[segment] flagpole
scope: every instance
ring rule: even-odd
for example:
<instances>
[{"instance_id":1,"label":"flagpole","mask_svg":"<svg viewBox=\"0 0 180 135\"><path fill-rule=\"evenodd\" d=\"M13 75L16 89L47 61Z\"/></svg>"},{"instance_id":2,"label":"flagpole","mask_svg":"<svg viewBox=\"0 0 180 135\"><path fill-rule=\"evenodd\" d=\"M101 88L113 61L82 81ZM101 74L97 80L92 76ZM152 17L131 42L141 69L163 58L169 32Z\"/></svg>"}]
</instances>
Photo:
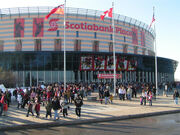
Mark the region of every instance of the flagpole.
<instances>
[{"instance_id":1,"label":"flagpole","mask_svg":"<svg viewBox=\"0 0 180 135\"><path fill-rule=\"evenodd\" d=\"M155 77L156 83L155 81L156 85L156 94L158 95L159 94L158 87L158 83L157 70L157 54L156 41L156 31L155 24L154 22L154 27L155 37L154 44L155 58ZM153 7L153 15L156 15L154 14L155 12L155 7Z\"/></svg>"},{"instance_id":2,"label":"flagpole","mask_svg":"<svg viewBox=\"0 0 180 135\"><path fill-rule=\"evenodd\" d=\"M66 19L66 0L64 2L64 91L66 91L66 38L65 40L66 36L66 31L65 27Z\"/></svg>"},{"instance_id":3,"label":"flagpole","mask_svg":"<svg viewBox=\"0 0 180 135\"><path fill-rule=\"evenodd\" d=\"M116 53L115 48L115 35L114 22L114 2L112 2L112 9L113 11L112 16L112 20L113 34L113 58L114 72L114 97L116 94L116 64L115 51Z\"/></svg>"},{"instance_id":4,"label":"flagpole","mask_svg":"<svg viewBox=\"0 0 180 135\"><path fill-rule=\"evenodd\" d=\"M155 37L155 71L156 85L156 94L158 95L159 94L158 87L158 78L157 75L158 77L157 72L158 72L157 69L157 54L156 41L156 31L155 26L154 24Z\"/></svg>"}]
</instances>

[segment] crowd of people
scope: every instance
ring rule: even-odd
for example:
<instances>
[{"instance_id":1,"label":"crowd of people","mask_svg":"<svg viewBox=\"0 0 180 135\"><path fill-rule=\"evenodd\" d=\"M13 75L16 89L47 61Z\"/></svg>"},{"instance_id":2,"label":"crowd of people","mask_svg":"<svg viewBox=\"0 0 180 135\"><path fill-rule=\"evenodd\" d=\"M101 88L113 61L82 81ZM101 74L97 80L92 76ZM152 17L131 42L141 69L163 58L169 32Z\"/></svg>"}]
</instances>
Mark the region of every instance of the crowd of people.
<instances>
[{"instance_id":1,"label":"crowd of people","mask_svg":"<svg viewBox=\"0 0 180 135\"><path fill-rule=\"evenodd\" d=\"M132 83L128 84L118 84L116 88L116 96L120 97L119 98L119 100L132 100L132 98L137 98L137 93L142 93L140 97L140 104L143 105L143 104L146 105L146 101L149 101L149 105L152 105L152 98L156 99L156 87L151 84L144 84L140 86L136 84ZM105 103L106 105L109 101L109 103L113 103L113 96L114 95L110 94L110 86L107 84L100 84L98 88L99 90L99 97L101 104L104 97Z\"/></svg>"},{"instance_id":2,"label":"crowd of people","mask_svg":"<svg viewBox=\"0 0 180 135\"><path fill-rule=\"evenodd\" d=\"M83 100L85 96L91 95L91 93L95 91L99 93L99 100L102 105L103 101L106 104L111 103L112 105L114 96L117 96L121 101L127 100L131 101L133 98L137 98L137 93L141 93L140 100L140 105L146 105L147 100L152 107L152 99L156 99L156 89L153 84L133 83L117 83L115 94L116 95L110 94L115 91L113 91L112 83L70 83L66 85L66 89L64 90L64 83L53 83L55 84L41 85L37 87L26 88L25 90L17 88L12 93L7 90L3 93L0 89L0 115L7 115L7 111L9 106L11 102L11 96L13 95L17 102L17 109L26 108L27 112L26 116L29 117L30 112L34 116L35 111L37 119L40 115L41 107L45 107L46 111L45 118L48 118L48 115L52 120L52 109L54 112L54 120L60 119L59 113L62 113L64 118L68 116L68 110L73 103L75 106L75 111L77 118L81 118L81 107L83 104ZM176 104L178 104L178 100L179 94L177 90L176 90L173 96Z\"/></svg>"},{"instance_id":3,"label":"crowd of people","mask_svg":"<svg viewBox=\"0 0 180 135\"><path fill-rule=\"evenodd\" d=\"M76 106L75 111L78 118L80 118L81 114L81 106L83 105L84 89L80 84L68 84L65 92L64 90L64 85L55 83L56 84L53 84L41 87L43 85L39 85L39 87L31 87L29 90L28 88L24 90L16 88L13 92L13 96L14 96L17 102L17 109L23 108L27 108L27 112L26 117L29 117L30 112L34 117L34 110L36 114L36 117L39 117L41 108L42 107L44 106L46 110L46 117L47 119L49 115L51 119L52 117L52 110L54 110L54 120L60 119L59 118L59 112L62 112L65 118L68 114L69 104L72 103ZM11 91L10 93L7 89L4 93L0 90L0 104L1 108L0 117L3 113L3 115L7 115L7 110L10 103L11 95Z\"/></svg>"}]
</instances>

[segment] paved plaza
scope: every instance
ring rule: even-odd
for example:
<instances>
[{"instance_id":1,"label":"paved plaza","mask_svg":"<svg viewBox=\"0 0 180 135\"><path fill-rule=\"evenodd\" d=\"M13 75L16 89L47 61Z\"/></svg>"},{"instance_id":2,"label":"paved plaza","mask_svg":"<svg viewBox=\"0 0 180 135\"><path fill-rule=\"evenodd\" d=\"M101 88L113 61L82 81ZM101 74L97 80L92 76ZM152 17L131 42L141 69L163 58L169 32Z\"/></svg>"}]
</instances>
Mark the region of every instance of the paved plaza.
<instances>
[{"instance_id":1,"label":"paved plaza","mask_svg":"<svg viewBox=\"0 0 180 135\"><path fill-rule=\"evenodd\" d=\"M45 112L46 114L45 108L41 104L40 118L36 118L36 116L31 116L31 114L30 113L29 117L26 117L27 110L25 109L17 109L17 105L16 103L12 103L8 110L8 116L1 116L0 119L0 130L20 129L27 128L32 128L61 125L65 125L76 124L105 121L112 120L118 120L131 118L135 118L149 116L165 114L172 113L176 113L180 112L180 105L175 105L171 94L167 97L160 95L158 95L156 100L153 100L153 105L149 106L147 102L146 106L141 106L139 96L137 98L133 98L132 101L122 101L115 97L112 104L108 104L106 105L105 106L104 101L102 105L98 100L96 101L87 101L87 98L84 99L84 104L82 107L82 115L80 119L77 118L75 114L75 108L74 104L70 104L70 108L68 111L68 117L64 118L60 112L60 119L56 121L52 119L45 119ZM93 96L98 96L98 94L93 92ZM52 109L52 113L54 116L54 113Z\"/></svg>"}]
</instances>

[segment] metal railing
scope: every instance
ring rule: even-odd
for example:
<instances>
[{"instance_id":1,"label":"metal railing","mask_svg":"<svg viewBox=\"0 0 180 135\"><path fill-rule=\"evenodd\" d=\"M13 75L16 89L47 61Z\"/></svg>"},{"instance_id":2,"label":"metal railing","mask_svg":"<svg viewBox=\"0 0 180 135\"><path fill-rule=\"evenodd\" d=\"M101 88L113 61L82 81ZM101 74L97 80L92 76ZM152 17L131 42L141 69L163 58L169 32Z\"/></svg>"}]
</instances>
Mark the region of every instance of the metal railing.
<instances>
[{"instance_id":1,"label":"metal railing","mask_svg":"<svg viewBox=\"0 0 180 135\"><path fill-rule=\"evenodd\" d=\"M50 12L54 7L17 7L15 8L6 8L0 9L0 19L3 19L3 17L8 16L11 18L12 15L17 14L20 16L22 15L20 14L28 14L30 16L31 14L35 14L37 13L38 15L43 13L46 14ZM139 21L136 19L122 15L118 14L114 14L114 18L117 23L120 22L128 23L128 24L136 26L144 29L149 32L154 36L155 36L155 33L153 29L148 27L150 26L148 25L143 22ZM66 10L67 16L68 18L68 14L72 14L83 15L87 17L88 16L94 16L95 19L100 17L100 15L105 11L103 11L88 9L79 8L67 7Z\"/></svg>"}]
</instances>

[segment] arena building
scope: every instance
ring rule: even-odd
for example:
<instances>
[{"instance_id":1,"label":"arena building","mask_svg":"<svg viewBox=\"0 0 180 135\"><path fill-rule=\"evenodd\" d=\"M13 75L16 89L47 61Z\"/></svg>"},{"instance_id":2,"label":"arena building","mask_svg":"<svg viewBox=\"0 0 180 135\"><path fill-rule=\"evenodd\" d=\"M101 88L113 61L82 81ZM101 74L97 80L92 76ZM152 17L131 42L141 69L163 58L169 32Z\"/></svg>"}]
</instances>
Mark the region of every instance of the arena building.
<instances>
[{"instance_id":1,"label":"arena building","mask_svg":"<svg viewBox=\"0 0 180 135\"><path fill-rule=\"evenodd\" d=\"M29 86L36 85L42 82L44 83L63 82L64 80L64 59L63 55L64 51L64 15L60 15L54 14L47 20L44 19L53 7L28 7L26 8L18 8L0 9L0 67L5 71L11 71L16 78L16 86ZM98 78L98 75L113 73L113 37L112 18L105 18L103 21L99 18L103 11L75 8L68 8L66 10L66 39L66 52L67 82L109 82L114 80L112 79L102 79ZM118 82L142 82L155 83L155 60L154 45L155 33L147 24L132 18L118 14L114 14L115 28L115 39L116 61L116 68L117 74L121 74L123 76L117 79ZM177 61L165 58L158 57L158 82L174 82L174 73L178 64Z\"/></svg>"}]
</instances>

